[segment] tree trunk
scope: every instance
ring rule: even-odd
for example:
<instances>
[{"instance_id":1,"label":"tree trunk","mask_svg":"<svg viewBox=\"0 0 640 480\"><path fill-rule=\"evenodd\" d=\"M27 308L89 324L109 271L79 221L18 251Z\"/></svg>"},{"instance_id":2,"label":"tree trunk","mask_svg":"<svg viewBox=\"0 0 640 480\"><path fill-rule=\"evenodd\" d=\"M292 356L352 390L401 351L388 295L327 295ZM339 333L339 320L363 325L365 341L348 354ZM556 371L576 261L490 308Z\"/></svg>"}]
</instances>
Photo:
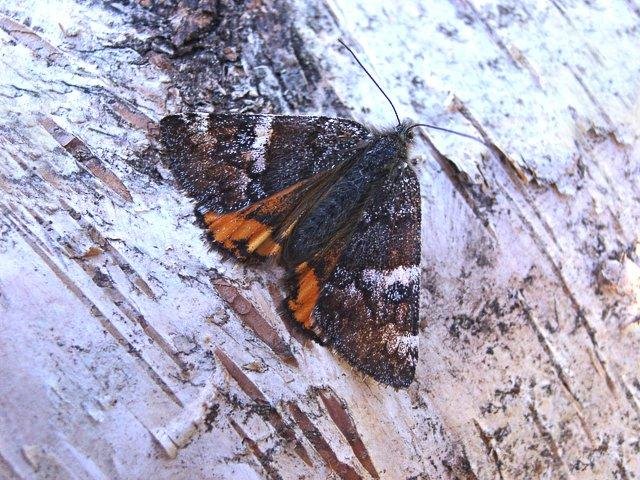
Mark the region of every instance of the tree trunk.
<instances>
[{"instance_id":1,"label":"tree trunk","mask_svg":"<svg viewBox=\"0 0 640 480\"><path fill-rule=\"evenodd\" d=\"M374 478L537 478L640 478L640 327L640 119L640 5L636 0L523 2L462 0L402 3L337 0L258 0L95 2L77 0L18 2L0 0L0 364L0 477L9 479ZM163 166L156 122L166 114L181 111L315 113L352 117L369 124L392 125L395 119L388 104L336 40L351 44L405 116L482 137L491 147L453 135L422 132L412 153L421 182L423 202L420 356L416 380L408 390L395 391L359 374L325 348L289 328L276 311L283 294L280 269L246 267L209 250L194 222L192 206Z\"/></svg>"}]
</instances>

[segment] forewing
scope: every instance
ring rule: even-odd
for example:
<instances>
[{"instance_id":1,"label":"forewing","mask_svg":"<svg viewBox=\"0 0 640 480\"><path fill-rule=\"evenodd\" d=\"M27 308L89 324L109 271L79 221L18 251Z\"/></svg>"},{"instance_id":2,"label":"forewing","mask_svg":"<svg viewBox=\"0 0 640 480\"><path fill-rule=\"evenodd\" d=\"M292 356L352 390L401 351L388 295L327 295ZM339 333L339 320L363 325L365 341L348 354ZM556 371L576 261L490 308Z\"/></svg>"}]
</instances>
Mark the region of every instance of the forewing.
<instances>
[{"instance_id":1,"label":"forewing","mask_svg":"<svg viewBox=\"0 0 640 480\"><path fill-rule=\"evenodd\" d=\"M169 157L169 166L183 188L195 199L199 213L212 212L222 214L240 210L281 191L324 170L329 170L351 155L355 147L369 136L369 131L361 125L350 120L322 117L288 116L241 114L184 114L165 117L161 122L161 137Z\"/></svg>"},{"instance_id":2,"label":"forewing","mask_svg":"<svg viewBox=\"0 0 640 480\"><path fill-rule=\"evenodd\" d=\"M420 220L420 198L418 181L413 171L406 167L396 176L388 178L381 187L374 192L350 236L335 241L330 247L297 267L287 305L293 317L316 334L355 367L383 383L396 387L406 387L413 381L417 359L417 337L419 306Z\"/></svg>"}]
</instances>

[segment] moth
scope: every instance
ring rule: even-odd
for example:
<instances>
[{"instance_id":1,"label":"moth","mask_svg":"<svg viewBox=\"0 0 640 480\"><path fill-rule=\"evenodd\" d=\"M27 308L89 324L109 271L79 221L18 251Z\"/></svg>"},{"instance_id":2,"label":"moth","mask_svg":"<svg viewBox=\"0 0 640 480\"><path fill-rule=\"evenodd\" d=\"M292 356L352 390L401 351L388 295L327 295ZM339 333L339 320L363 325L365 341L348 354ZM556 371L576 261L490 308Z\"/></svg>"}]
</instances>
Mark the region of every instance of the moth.
<instances>
[{"instance_id":1,"label":"moth","mask_svg":"<svg viewBox=\"0 0 640 480\"><path fill-rule=\"evenodd\" d=\"M418 359L418 331L420 284L421 220L420 190L416 174L408 164L408 151L413 141L413 128L432 125L401 122L391 101L349 48L343 43L390 103L399 122L395 127L377 130L348 119L314 116L247 114L204 114L190 113L165 117L161 122L161 137L166 149L169 166L181 187L196 201L196 214L214 245L242 260L278 259L289 273L284 309L291 317L359 370L384 384L397 388L409 386L413 380Z\"/></svg>"}]
</instances>

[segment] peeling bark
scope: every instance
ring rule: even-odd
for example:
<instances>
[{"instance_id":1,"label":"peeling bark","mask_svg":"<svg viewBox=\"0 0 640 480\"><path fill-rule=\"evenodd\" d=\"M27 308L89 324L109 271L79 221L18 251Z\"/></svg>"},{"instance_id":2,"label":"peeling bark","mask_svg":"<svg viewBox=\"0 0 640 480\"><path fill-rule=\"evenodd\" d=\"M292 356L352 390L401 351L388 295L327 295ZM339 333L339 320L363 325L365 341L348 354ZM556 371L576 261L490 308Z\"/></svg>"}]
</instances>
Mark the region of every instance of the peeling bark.
<instances>
[{"instance_id":1,"label":"peeling bark","mask_svg":"<svg viewBox=\"0 0 640 480\"><path fill-rule=\"evenodd\" d=\"M19 3L0 0L0 359L0 478L39 478L472 478L638 478L640 474L640 381L638 370L640 339L640 98L640 7L635 0L526 2L408 1L397 7L387 2L313 0L138 2L33 1L27 11ZM339 37L352 44L406 116L480 136L491 148L459 138L423 132L412 154L420 177L423 197L422 325L418 378L408 390L398 391L376 384L284 322L276 310L282 295L279 269L246 267L209 250L193 220L192 208L162 164L156 124L165 114L189 110L340 115L383 126L393 120L388 106L336 42Z\"/></svg>"}]
</instances>

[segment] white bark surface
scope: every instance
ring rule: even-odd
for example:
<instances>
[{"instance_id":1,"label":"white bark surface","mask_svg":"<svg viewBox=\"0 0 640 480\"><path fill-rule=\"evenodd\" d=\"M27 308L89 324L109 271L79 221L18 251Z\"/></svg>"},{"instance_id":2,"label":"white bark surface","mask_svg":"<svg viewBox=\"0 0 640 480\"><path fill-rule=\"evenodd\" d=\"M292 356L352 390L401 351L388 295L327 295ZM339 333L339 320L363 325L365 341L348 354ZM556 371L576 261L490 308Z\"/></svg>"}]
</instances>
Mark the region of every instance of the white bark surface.
<instances>
[{"instance_id":1,"label":"white bark surface","mask_svg":"<svg viewBox=\"0 0 640 480\"><path fill-rule=\"evenodd\" d=\"M401 3L337 0L254 1L240 7L216 1L193 16L186 2L172 11L167 32L144 20L155 5L145 0L135 4L34 0L30 5L0 0L0 479L343 478L526 478L631 479L640 477L640 88L640 5L635 0L522 2L461 0ZM388 126L393 120L391 109L336 41L340 37L352 44L405 116L483 137L493 148L447 134L421 135L413 153L421 179L423 201L422 326L418 378L408 390L394 391L360 375L325 348L289 332L276 310L281 272L244 267L209 250L193 221L192 208L161 164L155 122L168 113L200 107L206 95L223 99L216 108L298 112L351 115L364 122ZM162 39L189 46L182 34L194 25L228 40L239 30L244 42L224 51L227 63L215 75L189 81ZM237 24L221 16L233 10Z\"/></svg>"}]
</instances>

